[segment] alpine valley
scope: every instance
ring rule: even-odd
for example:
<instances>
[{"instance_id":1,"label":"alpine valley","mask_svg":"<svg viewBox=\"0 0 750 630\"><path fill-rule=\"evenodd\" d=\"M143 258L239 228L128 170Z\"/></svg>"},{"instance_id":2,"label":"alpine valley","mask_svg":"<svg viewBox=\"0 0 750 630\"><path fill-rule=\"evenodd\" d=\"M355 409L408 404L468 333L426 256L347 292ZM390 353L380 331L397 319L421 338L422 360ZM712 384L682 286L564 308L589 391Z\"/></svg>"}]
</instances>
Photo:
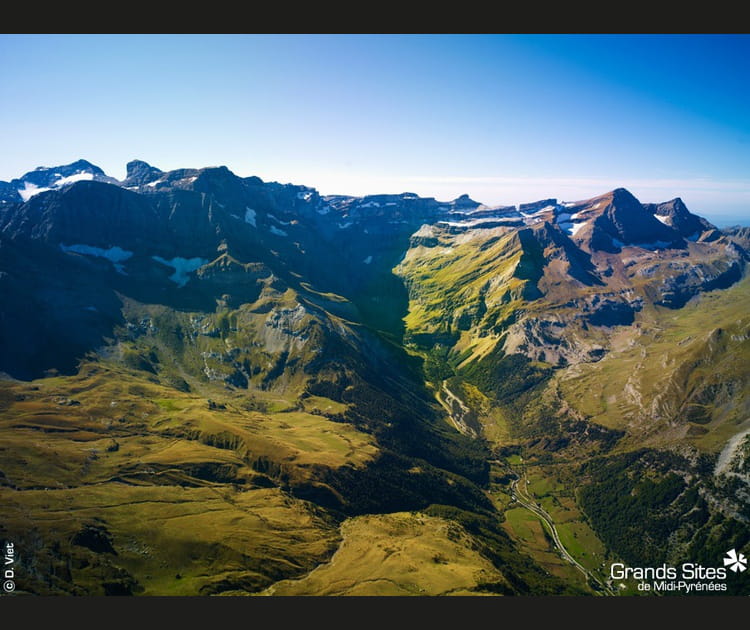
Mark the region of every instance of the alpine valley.
<instances>
[{"instance_id":1,"label":"alpine valley","mask_svg":"<svg viewBox=\"0 0 750 630\"><path fill-rule=\"evenodd\" d=\"M644 204L622 187L587 200L486 207L464 195L448 203L414 195L322 196L313 188L240 177L224 167L162 171L142 161L132 161L122 182L83 160L64 166L37 169L0 187L0 536L14 547L16 592L43 595L610 595L638 594L637 579L612 579L609 565L718 567L729 550L750 554L750 228L719 229L690 211L680 199ZM728 571L721 594L750 594L748 572Z\"/></svg>"}]
</instances>

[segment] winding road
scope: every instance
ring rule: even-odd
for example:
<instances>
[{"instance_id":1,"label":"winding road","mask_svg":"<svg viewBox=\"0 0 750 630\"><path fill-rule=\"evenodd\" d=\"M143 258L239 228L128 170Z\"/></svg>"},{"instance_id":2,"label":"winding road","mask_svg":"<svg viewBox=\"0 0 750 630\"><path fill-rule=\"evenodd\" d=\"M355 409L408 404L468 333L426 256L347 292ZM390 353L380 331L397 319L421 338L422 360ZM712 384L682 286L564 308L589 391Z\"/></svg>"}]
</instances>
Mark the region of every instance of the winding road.
<instances>
[{"instance_id":1,"label":"winding road","mask_svg":"<svg viewBox=\"0 0 750 630\"><path fill-rule=\"evenodd\" d=\"M511 482L511 496L522 506L529 510L540 518L547 526L552 536L554 544L558 549L565 560L574 566L584 574L590 582L597 584L603 593L607 595L613 595L612 590L590 571L581 565L567 550L561 541L555 525L551 517L541 506L534 502L528 494L527 488L525 496L518 482L523 481L527 486L527 481L525 477L516 479Z\"/></svg>"},{"instance_id":2,"label":"winding road","mask_svg":"<svg viewBox=\"0 0 750 630\"><path fill-rule=\"evenodd\" d=\"M590 584L596 584L599 592L605 595L615 595L611 588L590 571L583 566L567 551L560 538L552 517L529 496L528 489L524 492L519 484L521 480L527 487L528 483L525 474L511 481L511 496L518 504L532 512L541 519L551 533L554 544L560 552L562 558L582 572ZM449 417L458 431L466 435L478 437L477 432L464 420L471 417L472 410L455 394L448 387L447 379L441 382L441 389L436 398L445 409ZM490 463L501 464L499 460L491 460ZM439 394L444 394L444 398Z\"/></svg>"}]
</instances>

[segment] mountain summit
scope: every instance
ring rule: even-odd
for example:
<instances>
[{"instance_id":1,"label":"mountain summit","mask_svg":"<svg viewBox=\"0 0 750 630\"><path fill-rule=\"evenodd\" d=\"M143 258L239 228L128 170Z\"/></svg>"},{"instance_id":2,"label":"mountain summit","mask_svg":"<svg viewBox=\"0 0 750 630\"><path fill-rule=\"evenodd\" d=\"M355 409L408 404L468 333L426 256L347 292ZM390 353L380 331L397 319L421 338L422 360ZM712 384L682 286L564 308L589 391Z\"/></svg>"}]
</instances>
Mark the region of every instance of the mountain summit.
<instances>
[{"instance_id":1,"label":"mountain summit","mask_svg":"<svg viewBox=\"0 0 750 630\"><path fill-rule=\"evenodd\" d=\"M98 167L82 159L70 164L56 167L39 167L10 182L0 182L0 204L22 201L27 201L32 197L43 192L64 187L79 181L100 181L112 184L118 184L117 180L108 176Z\"/></svg>"},{"instance_id":2,"label":"mountain summit","mask_svg":"<svg viewBox=\"0 0 750 630\"><path fill-rule=\"evenodd\" d=\"M156 168L141 160L133 160L126 165L126 178L123 182L124 187L143 186L159 179L163 175L163 171Z\"/></svg>"},{"instance_id":3,"label":"mountain summit","mask_svg":"<svg viewBox=\"0 0 750 630\"><path fill-rule=\"evenodd\" d=\"M589 200L568 206L571 221L578 223L574 239L589 251L597 251L618 252L622 247L634 245L649 248L680 248L685 246L681 235L669 226L657 220L654 214L650 212L626 189L620 188Z\"/></svg>"}]
</instances>

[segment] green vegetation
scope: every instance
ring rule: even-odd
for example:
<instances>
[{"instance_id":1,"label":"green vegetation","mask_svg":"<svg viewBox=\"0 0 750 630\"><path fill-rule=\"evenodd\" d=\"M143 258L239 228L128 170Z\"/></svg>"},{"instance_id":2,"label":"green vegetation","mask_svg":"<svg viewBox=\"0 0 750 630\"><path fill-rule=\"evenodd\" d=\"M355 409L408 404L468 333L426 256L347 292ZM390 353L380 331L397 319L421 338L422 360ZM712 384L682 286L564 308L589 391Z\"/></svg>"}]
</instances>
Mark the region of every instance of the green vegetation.
<instances>
[{"instance_id":1,"label":"green vegetation","mask_svg":"<svg viewBox=\"0 0 750 630\"><path fill-rule=\"evenodd\" d=\"M673 470L687 467L687 463L676 456L653 451L637 451L603 460L595 460L582 466L582 473L590 477L591 482L580 490L581 504L605 543L631 565L639 562L646 566L654 566L672 559L675 550L667 543L683 528L683 536L688 536L708 520L708 509L695 486L690 487Z\"/></svg>"},{"instance_id":2,"label":"green vegetation","mask_svg":"<svg viewBox=\"0 0 750 630\"><path fill-rule=\"evenodd\" d=\"M427 352L423 367L425 379L432 383L439 383L453 376L455 372L450 363L450 347L441 344L437 344Z\"/></svg>"},{"instance_id":3,"label":"green vegetation","mask_svg":"<svg viewBox=\"0 0 750 630\"><path fill-rule=\"evenodd\" d=\"M397 512L392 514L362 516L346 520L341 527L342 542L333 559L328 563L320 566L300 580L278 582L262 593L266 595L380 595L444 595L511 594L515 592L508 578L477 549L478 541L456 522L420 513Z\"/></svg>"},{"instance_id":4,"label":"green vegetation","mask_svg":"<svg viewBox=\"0 0 750 630\"><path fill-rule=\"evenodd\" d=\"M78 376L39 380L29 383L0 382L4 410L0 422L0 449L4 452L0 492L6 513L1 532L31 555L19 588L39 593L82 593L204 594L261 589L280 577L305 573L329 555L338 538L333 523L321 510L292 496L315 484L323 471L366 466L379 452L369 437L347 425L307 413L258 414L239 411L229 400L212 408L204 398L168 389L115 367L90 364L82 366ZM103 553L89 538L110 539L114 553ZM292 493L268 486L286 486ZM85 534L89 527L100 533Z\"/></svg>"},{"instance_id":5,"label":"green vegetation","mask_svg":"<svg viewBox=\"0 0 750 630\"><path fill-rule=\"evenodd\" d=\"M240 490L229 487L191 487L164 485L135 485L113 482L97 486L19 491L0 489L4 510L3 535L10 535L19 549L24 549L24 570L18 574L18 589L39 594L148 595L201 595L259 590L283 576L302 575L330 556L338 540L338 533L329 519L303 502L292 500L277 489ZM111 552L97 540L111 539Z\"/></svg>"},{"instance_id":6,"label":"green vegetation","mask_svg":"<svg viewBox=\"0 0 750 630\"><path fill-rule=\"evenodd\" d=\"M522 241L514 234L506 232L500 236L494 229L487 234L474 233L470 239L457 240L433 226L429 229L436 237L436 245L431 247L421 245L411 248L394 271L404 279L409 292L409 310L405 318L406 340L428 349L439 343L453 345L463 361L482 345L488 334L498 332L514 318L514 312L522 306L529 292L526 288L533 279ZM461 337L465 331L469 336Z\"/></svg>"},{"instance_id":7,"label":"green vegetation","mask_svg":"<svg viewBox=\"0 0 750 630\"><path fill-rule=\"evenodd\" d=\"M483 392L499 401L512 401L517 408L522 408L523 403L519 398L543 384L552 375L552 369L547 365L532 361L521 354L507 355L500 349L496 349L484 358L469 365L462 373Z\"/></svg>"},{"instance_id":8,"label":"green vegetation","mask_svg":"<svg viewBox=\"0 0 750 630\"><path fill-rule=\"evenodd\" d=\"M505 511L506 522L501 523L493 515L462 511L453 507L439 505L435 505L426 510L427 514L449 519L461 524L468 533L475 536L480 545L478 550L504 573L516 594L523 594L571 595L582 594L587 591L571 572L567 571L565 563L557 557L553 559L547 557L541 558L534 547L529 547L526 539L509 536L507 518L515 518L515 510ZM557 572L549 570L551 566L562 569ZM518 543L519 547L514 544L514 540Z\"/></svg>"},{"instance_id":9,"label":"green vegetation","mask_svg":"<svg viewBox=\"0 0 750 630\"><path fill-rule=\"evenodd\" d=\"M748 368L750 364L750 341L746 333L750 324L750 277L727 290L707 293L678 311L657 308L650 312L648 325L630 331L611 355L596 363L584 364L563 372L555 379L563 397L571 406L601 425L621 429L627 427L631 445L643 444L659 447L684 440L703 451L717 452L738 429L738 424L750 417L750 396ZM675 423L683 430L675 431Z\"/></svg>"}]
</instances>

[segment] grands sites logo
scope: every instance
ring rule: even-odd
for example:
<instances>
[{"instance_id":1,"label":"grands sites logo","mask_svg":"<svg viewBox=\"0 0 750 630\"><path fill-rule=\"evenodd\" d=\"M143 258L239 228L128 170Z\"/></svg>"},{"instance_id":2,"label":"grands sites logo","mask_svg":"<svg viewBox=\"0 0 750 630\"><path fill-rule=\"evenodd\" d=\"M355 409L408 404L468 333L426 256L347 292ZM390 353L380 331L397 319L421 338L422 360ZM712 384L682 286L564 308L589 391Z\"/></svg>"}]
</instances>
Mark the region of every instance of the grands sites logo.
<instances>
[{"instance_id":1,"label":"grands sites logo","mask_svg":"<svg viewBox=\"0 0 750 630\"><path fill-rule=\"evenodd\" d=\"M656 567L629 567L622 563L613 563L610 567L610 580L619 581L631 579L639 581L638 586L638 591L694 593L713 591L727 591L727 585L726 580L733 574L740 574L746 571L748 562L746 556L735 549L728 550L722 560L723 565L715 567L688 562L682 564L678 567L663 565Z\"/></svg>"}]
</instances>

